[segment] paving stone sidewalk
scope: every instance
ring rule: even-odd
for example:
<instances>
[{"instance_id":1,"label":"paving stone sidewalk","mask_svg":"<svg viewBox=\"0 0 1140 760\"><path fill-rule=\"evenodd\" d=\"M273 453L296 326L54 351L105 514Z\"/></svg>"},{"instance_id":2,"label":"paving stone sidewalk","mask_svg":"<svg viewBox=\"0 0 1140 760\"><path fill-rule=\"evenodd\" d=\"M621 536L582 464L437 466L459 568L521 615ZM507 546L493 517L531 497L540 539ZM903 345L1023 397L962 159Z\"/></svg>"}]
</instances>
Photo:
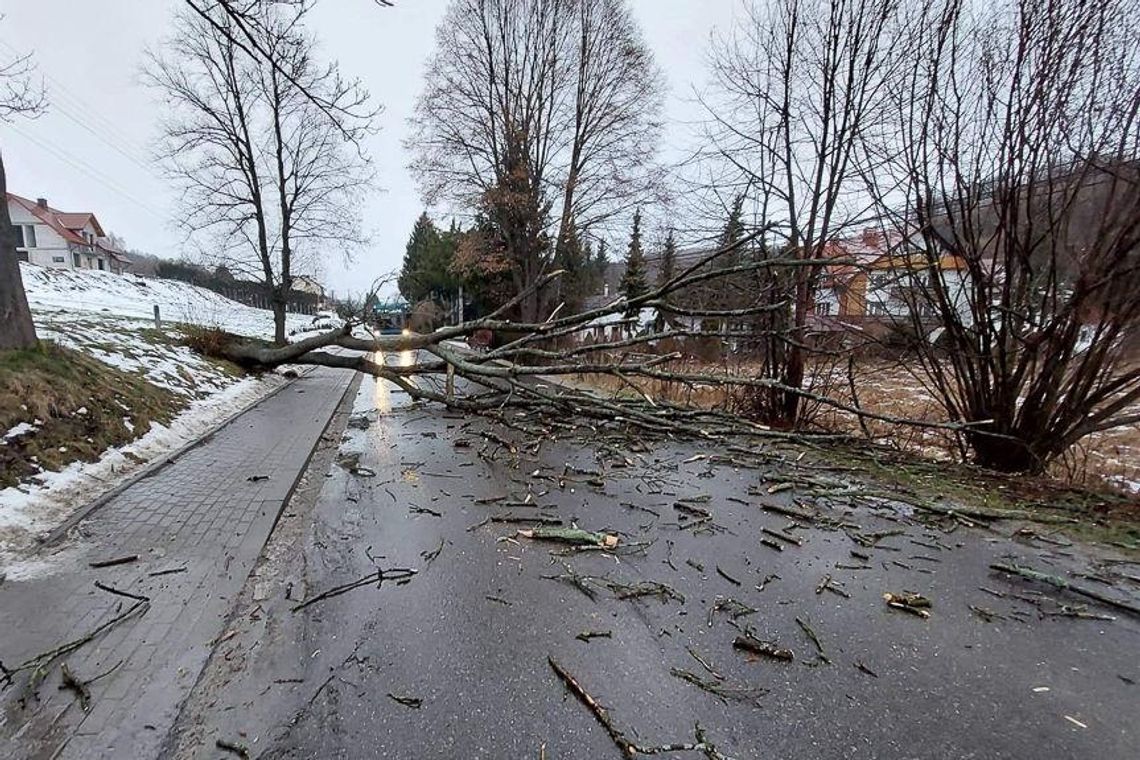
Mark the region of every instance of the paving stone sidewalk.
<instances>
[{"instance_id":1,"label":"paving stone sidewalk","mask_svg":"<svg viewBox=\"0 0 1140 760\"><path fill-rule=\"evenodd\" d=\"M300 474L352 380L351 372L319 369L299 379L226 425L205 443L125 490L79 525L74 545L49 558L55 566L44 578L0 583L0 661L10 669L33 656L82 637L127 609L133 600L95 588L95 581L151 599L145 613L117 625L62 659L77 679L88 680L91 699L86 713L73 692L61 689L59 660L32 695L24 686L25 673L0 694L0 756L7 758L150 758L159 756L181 707L215 644L225 637L225 625L235 597L240 592ZM90 563L138 554L138 561L100 569L89 568Z\"/></svg>"}]
</instances>

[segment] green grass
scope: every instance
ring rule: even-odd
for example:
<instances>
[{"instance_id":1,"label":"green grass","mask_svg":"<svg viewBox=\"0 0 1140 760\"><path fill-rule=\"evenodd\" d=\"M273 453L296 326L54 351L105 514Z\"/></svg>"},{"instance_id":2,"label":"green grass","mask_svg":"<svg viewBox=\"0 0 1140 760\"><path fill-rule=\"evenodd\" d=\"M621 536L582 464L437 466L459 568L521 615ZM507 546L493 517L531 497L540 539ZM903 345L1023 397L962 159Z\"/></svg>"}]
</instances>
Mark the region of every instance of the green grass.
<instances>
[{"instance_id":1,"label":"green grass","mask_svg":"<svg viewBox=\"0 0 1140 760\"><path fill-rule=\"evenodd\" d=\"M94 462L108 447L126 444L149 430L151 422L168 423L185 405L185 400L137 375L114 368L83 354L42 340L37 349L0 352L0 435L21 422L42 421L38 430L0 445L0 487L13 486L42 470L58 470L75 461ZM128 417L135 429L128 429L123 419Z\"/></svg>"}]
</instances>

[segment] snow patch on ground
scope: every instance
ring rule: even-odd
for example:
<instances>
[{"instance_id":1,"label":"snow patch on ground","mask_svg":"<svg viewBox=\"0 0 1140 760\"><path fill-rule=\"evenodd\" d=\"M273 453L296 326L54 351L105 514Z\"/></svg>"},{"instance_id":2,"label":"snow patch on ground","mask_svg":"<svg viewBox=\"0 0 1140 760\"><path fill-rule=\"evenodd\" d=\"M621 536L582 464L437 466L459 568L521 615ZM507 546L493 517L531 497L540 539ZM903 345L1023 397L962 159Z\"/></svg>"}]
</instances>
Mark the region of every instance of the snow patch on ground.
<instances>
[{"instance_id":1,"label":"snow patch on ground","mask_svg":"<svg viewBox=\"0 0 1140 760\"><path fill-rule=\"evenodd\" d=\"M22 421L8 430L3 437L4 441L8 441L38 430L38 426L33 423Z\"/></svg>"},{"instance_id":2,"label":"snow patch on ground","mask_svg":"<svg viewBox=\"0 0 1140 760\"><path fill-rule=\"evenodd\" d=\"M1136 480L1131 480L1121 476L1113 477L1108 480L1120 488L1132 494L1140 494L1140 481Z\"/></svg>"},{"instance_id":3,"label":"snow patch on ground","mask_svg":"<svg viewBox=\"0 0 1140 760\"><path fill-rule=\"evenodd\" d=\"M10 562L0 562L0 567L6 581L26 581L49 576L58 573L67 565L78 565L80 560L86 553L86 548L73 544L57 546L49 552L14 560Z\"/></svg>"}]
</instances>

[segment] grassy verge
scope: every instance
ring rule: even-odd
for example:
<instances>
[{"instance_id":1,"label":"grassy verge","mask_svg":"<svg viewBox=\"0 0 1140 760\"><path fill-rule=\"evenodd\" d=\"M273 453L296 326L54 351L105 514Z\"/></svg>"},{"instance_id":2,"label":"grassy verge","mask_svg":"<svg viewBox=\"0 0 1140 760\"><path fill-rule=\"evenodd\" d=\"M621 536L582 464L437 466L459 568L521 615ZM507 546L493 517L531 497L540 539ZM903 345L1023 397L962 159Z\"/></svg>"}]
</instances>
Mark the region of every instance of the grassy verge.
<instances>
[{"instance_id":1,"label":"grassy verge","mask_svg":"<svg viewBox=\"0 0 1140 760\"><path fill-rule=\"evenodd\" d=\"M148 430L152 422L168 423L185 405L186 399L153 384L140 375L114 368L80 352L43 340L37 349L0 352L0 436L22 427L20 434L8 435L0 445L0 487L12 486L42 471L56 471L75 461L94 462L108 447L126 444Z\"/></svg>"},{"instance_id":2,"label":"grassy verge","mask_svg":"<svg viewBox=\"0 0 1140 760\"><path fill-rule=\"evenodd\" d=\"M1011 476L961 464L931 461L909 453L893 451L871 446L828 446L812 449L811 459L824 466L831 466L851 473L851 477L898 495L904 501L949 509L962 508L992 514L995 519L1007 518L1042 523L1048 531L1060 532L1072 538L1106 544L1140 554L1140 498L1113 489L1064 484L1049 476Z\"/></svg>"}]
</instances>

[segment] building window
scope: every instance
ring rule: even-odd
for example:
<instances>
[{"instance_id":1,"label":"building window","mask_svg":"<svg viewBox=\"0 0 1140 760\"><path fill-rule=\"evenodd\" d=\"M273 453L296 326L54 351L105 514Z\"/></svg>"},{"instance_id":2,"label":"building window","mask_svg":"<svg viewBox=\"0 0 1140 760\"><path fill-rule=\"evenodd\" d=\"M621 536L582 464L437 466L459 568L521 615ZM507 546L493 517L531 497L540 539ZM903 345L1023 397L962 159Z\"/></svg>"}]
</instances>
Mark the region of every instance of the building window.
<instances>
[{"instance_id":1,"label":"building window","mask_svg":"<svg viewBox=\"0 0 1140 760\"><path fill-rule=\"evenodd\" d=\"M17 240L17 246L27 248L36 248L36 233L34 225L13 225Z\"/></svg>"},{"instance_id":2,"label":"building window","mask_svg":"<svg viewBox=\"0 0 1140 760\"><path fill-rule=\"evenodd\" d=\"M61 256L53 256L53 263L61 263L59 264L65 263L65 257Z\"/></svg>"},{"instance_id":3,"label":"building window","mask_svg":"<svg viewBox=\"0 0 1140 760\"><path fill-rule=\"evenodd\" d=\"M815 305L815 310L818 315L830 315L831 311L832 303L828 301L817 301Z\"/></svg>"},{"instance_id":4,"label":"building window","mask_svg":"<svg viewBox=\"0 0 1140 760\"><path fill-rule=\"evenodd\" d=\"M105 268L105 263L103 259L99 258L97 261L98 269L100 270L104 270Z\"/></svg>"},{"instance_id":5,"label":"building window","mask_svg":"<svg viewBox=\"0 0 1140 760\"><path fill-rule=\"evenodd\" d=\"M82 268L81 257L79 253L73 251L72 256L72 263L74 268Z\"/></svg>"}]
</instances>

